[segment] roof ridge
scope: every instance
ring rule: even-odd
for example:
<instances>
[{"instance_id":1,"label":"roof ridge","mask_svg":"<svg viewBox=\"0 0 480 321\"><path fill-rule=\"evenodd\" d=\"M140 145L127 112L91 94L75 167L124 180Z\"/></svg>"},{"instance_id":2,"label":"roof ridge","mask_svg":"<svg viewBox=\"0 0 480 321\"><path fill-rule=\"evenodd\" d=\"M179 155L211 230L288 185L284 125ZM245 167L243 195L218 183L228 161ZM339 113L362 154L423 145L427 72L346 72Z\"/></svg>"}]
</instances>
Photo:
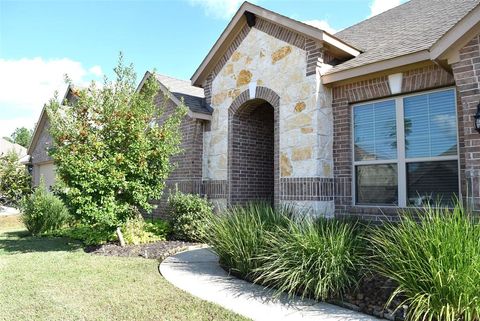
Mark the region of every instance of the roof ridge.
<instances>
[{"instance_id":1,"label":"roof ridge","mask_svg":"<svg viewBox=\"0 0 480 321\"><path fill-rule=\"evenodd\" d=\"M180 81L187 82L190 84L191 84L191 81L187 79L182 79L174 77L169 75L158 73L154 73L155 75L167 78L174 80Z\"/></svg>"}]
</instances>

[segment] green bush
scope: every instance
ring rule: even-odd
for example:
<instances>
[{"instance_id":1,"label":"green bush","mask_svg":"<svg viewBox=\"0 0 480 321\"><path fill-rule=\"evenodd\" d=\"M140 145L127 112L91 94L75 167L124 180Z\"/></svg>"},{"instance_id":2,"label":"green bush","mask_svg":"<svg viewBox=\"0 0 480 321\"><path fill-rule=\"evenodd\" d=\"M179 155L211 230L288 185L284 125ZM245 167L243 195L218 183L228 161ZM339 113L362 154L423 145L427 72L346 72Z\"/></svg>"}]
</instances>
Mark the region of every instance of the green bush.
<instances>
[{"instance_id":1,"label":"green bush","mask_svg":"<svg viewBox=\"0 0 480 321\"><path fill-rule=\"evenodd\" d=\"M480 320L480 226L474 222L474 219L458 204L453 210L438 208L428 208L422 211L405 213L399 225L389 224L376 230L371 237L374 255L374 268L385 276L392 279L399 285L390 298L390 303L397 295L406 299L402 304L408 305L407 320L438 320L447 321L462 320L467 321Z\"/></svg>"},{"instance_id":2,"label":"green bush","mask_svg":"<svg viewBox=\"0 0 480 321\"><path fill-rule=\"evenodd\" d=\"M171 234L171 227L168 221L165 221L160 219L156 219L150 222L145 221L145 227L146 231L150 232L165 239Z\"/></svg>"},{"instance_id":3,"label":"green bush","mask_svg":"<svg viewBox=\"0 0 480 321\"><path fill-rule=\"evenodd\" d=\"M206 199L194 194L187 194L177 191L171 194L168 201L168 214L171 220L172 226L172 233L174 238L189 241L198 241L200 237L199 232L206 217L212 216L213 206Z\"/></svg>"},{"instance_id":4,"label":"green bush","mask_svg":"<svg viewBox=\"0 0 480 321\"><path fill-rule=\"evenodd\" d=\"M165 240L169 231L168 224L161 221L157 221L154 223L146 223L142 217L136 217L138 218L129 219L123 224L121 228L126 245L127 244L133 244L135 245Z\"/></svg>"},{"instance_id":5,"label":"green bush","mask_svg":"<svg viewBox=\"0 0 480 321\"><path fill-rule=\"evenodd\" d=\"M170 227L168 222L161 220L156 220L152 222L147 222L142 219L129 219L121 228L126 244L135 244L135 245L163 240L170 234ZM85 245L90 246L100 245L108 243L117 242L118 239L114 228L97 224L93 225L78 223L73 226L64 228L56 231L51 235L67 237L82 241Z\"/></svg>"},{"instance_id":6,"label":"green bush","mask_svg":"<svg viewBox=\"0 0 480 321\"><path fill-rule=\"evenodd\" d=\"M363 241L357 225L332 219L321 219L315 220L306 218L299 220L290 220L287 226L267 232L262 253L259 259L261 263L255 271L256 281L273 287L279 293L285 292L290 295L299 294L303 297L309 296L319 300L341 296L345 290L353 286L358 282L363 263Z\"/></svg>"},{"instance_id":7,"label":"green bush","mask_svg":"<svg viewBox=\"0 0 480 321\"><path fill-rule=\"evenodd\" d=\"M57 197L47 191L45 186L42 183L33 193L27 196L21 201L22 221L30 233L35 234L39 234L56 230L70 222L71 216L63 202Z\"/></svg>"},{"instance_id":8,"label":"green bush","mask_svg":"<svg viewBox=\"0 0 480 321\"><path fill-rule=\"evenodd\" d=\"M275 229L279 226L287 224L290 213L287 209L275 210L268 204L257 203L253 203L243 207L234 207L221 214L209 216L208 223L205 227L202 239L204 242L208 243L219 256L221 264L228 268L232 271L248 278L252 278L252 273L259 263L258 258L261 253L265 239L266 232Z\"/></svg>"},{"instance_id":9,"label":"green bush","mask_svg":"<svg viewBox=\"0 0 480 321\"><path fill-rule=\"evenodd\" d=\"M11 151L4 155L0 155L0 204L4 205L17 206L22 198L31 193L31 177L23 164L19 163L19 157L15 152Z\"/></svg>"},{"instance_id":10,"label":"green bush","mask_svg":"<svg viewBox=\"0 0 480 321\"><path fill-rule=\"evenodd\" d=\"M107 227L96 224L97 225L88 225L77 223L76 225L55 231L52 235L57 236L68 237L77 240L82 241L85 245L90 246L102 245L107 243L116 241L117 237L114 230L110 227Z\"/></svg>"}]
</instances>

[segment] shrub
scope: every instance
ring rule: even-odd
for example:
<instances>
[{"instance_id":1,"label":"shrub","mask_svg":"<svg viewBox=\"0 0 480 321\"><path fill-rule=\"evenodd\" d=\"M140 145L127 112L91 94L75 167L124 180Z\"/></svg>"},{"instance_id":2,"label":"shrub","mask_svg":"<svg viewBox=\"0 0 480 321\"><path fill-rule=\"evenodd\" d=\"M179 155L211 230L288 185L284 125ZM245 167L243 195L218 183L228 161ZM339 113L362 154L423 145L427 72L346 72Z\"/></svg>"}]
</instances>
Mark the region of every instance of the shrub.
<instances>
[{"instance_id":1,"label":"shrub","mask_svg":"<svg viewBox=\"0 0 480 321\"><path fill-rule=\"evenodd\" d=\"M164 240L170 232L170 228L168 222L161 220L156 220L152 222L147 222L142 219L131 219L121 226L126 244L140 244ZM81 223L78 223L73 226L65 228L56 231L51 235L67 237L82 241L85 245L90 246L100 245L117 241L117 237L114 228L107 226L103 226L98 224L94 225L90 225Z\"/></svg>"},{"instance_id":2,"label":"shrub","mask_svg":"<svg viewBox=\"0 0 480 321\"><path fill-rule=\"evenodd\" d=\"M371 237L374 254L374 268L385 276L394 280L398 285L390 299L390 303L397 295L405 298L403 304L408 304L407 319L412 320L440 320L444 321L463 320L467 321L480 320L480 226L476 224L471 216L463 209L461 205L457 205L453 210L438 208L430 208L420 211L405 213L399 225L389 224L376 230Z\"/></svg>"},{"instance_id":3,"label":"shrub","mask_svg":"<svg viewBox=\"0 0 480 321\"><path fill-rule=\"evenodd\" d=\"M171 227L168 221L165 221L160 219L156 219L150 222L145 222L145 229L150 232L165 239L171 234Z\"/></svg>"},{"instance_id":4,"label":"shrub","mask_svg":"<svg viewBox=\"0 0 480 321\"><path fill-rule=\"evenodd\" d=\"M213 206L206 199L194 194L187 194L177 191L170 195L168 202L168 212L172 225L172 233L174 238L189 241L198 241L200 237L199 234L199 230L205 221L205 218L211 216L213 211Z\"/></svg>"},{"instance_id":5,"label":"shrub","mask_svg":"<svg viewBox=\"0 0 480 321\"><path fill-rule=\"evenodd\" d=\"M30 233L35 234L39 234L56 230L67 224L71 220L71 216L63 202L57 197L46 190L46 188L42 182L38 188L36 188L32 194L27 196L21 201L22 221Z\"/></svg>"},{"instance_id":6,"label":"shrub","mask_svg":"<svg viewBox=\"0 0 480 321\"><path fill-rule=\"evenodd\" d=\"M51 235L58 236L68 237L73 239L82 241L85 245L90 246L94 246L116 241L117 237L114 230L110 227L103 226L99 225L88 225L77 223L76 225L59 230L56 231Z\"/></svg>"},{"instance_id":7,"label":"shrub","mask_svg":"<svg viewBox=\"0 0 480 321\"><path fill-rule=\"evenodd\" d=\"M315 221L309 218L296 221L290 219L287 226L267 232L262 253L259 259L261 263L255 271L257 277L255 281L274 287L278 293L285 292L291 295L299 293L302 297L307 295L320 300L339 296L348 288L354 285L359 279L362 263L363 243L357 225L336 220L320 219Z\"/></svg>"},{"instance_id":8,"label":"shrub","mask_svg":"<svg viewBox=\"0 0 480 321\"><path fill-rule=\"evenodd\" d=\"M128 219L121 227L122 231L126 244L132 244L136 245L141 244L154 242L166 239L167 234L169 230L168 225L162 221L157 221L154 223L146 223L142 217L136 217L138 218Z\"/></svg>"},{"instance_id":9,"label":"shrub","mask_svg":"<svg viewBox=\"0 0 480 321\"><path fill-rule=\"evenodd\" d=\"M167 179L174 167L171 157L181 152L181 123L188 110L183 102L172 111L165 115L168 98L163 99L163 105L158 107L156 98L159 91L159 84L154 74L148 75L142 85L141 90L137 90L136 74L132 65L125 66L121 55L114 72L116 77L114 81L106 79L100 87L93 83L86 89L73 88L76 98L74 104L64 104L55 96L46 107L49 121L49 131L53 142L48 151L56 165L56 174L65 187L62 191L73 214L81 221L92 225L101 224L117 228L134 216L140 208L150 213L153 207L150 201L161 197Z\"/></svg>"},{"instance_id":10,"label":"shrub","mask_svg":"<svg viewBox=\"0 0 480 321\"><path fill-rule=\"evenodd\" d=\"M19 156L14 152L12 151L8 153L0 156L0 204L16 206L23 197L31 193L31 177L27 171L25 165L19 163Z\"/></svg>"},{"instance_id":11,"label":"shrub","mask_svg":"<svg viewBox=\"0 0 480 321\"><path fill-rule=\"evenodd\" d=\"M265 239L266 232L286 224L291 213L288 209L274 210L269 204L257 203L253 203L243 207L234 207L219 215L211 215L208 220L208 224L204 227L203 240L211 246L218 255L221 263L232 271L245 277L251 278L253 270L258 267L259 262L258 257L261 253Z\"/></svg>"}]
</instances>

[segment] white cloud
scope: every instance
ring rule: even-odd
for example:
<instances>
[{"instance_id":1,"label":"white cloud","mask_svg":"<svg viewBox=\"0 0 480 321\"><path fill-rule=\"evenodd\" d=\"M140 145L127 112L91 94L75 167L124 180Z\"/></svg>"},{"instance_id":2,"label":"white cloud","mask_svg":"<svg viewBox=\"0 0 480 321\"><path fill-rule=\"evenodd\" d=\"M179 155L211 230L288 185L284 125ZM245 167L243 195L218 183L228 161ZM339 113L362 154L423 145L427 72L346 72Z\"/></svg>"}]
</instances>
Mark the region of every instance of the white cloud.
<instances>
[{"instance_id":1,"label":"white cloud","mask_svg":"<svg viewBox=\"0 0 480 321\"><path fill-rule=\"evenodd\" d=\"M238 9L245 0L189 0L190 4L194 6L199 6L203 7L206 15L221 19L230 19ZM254 0L250 2L255 2Z\"/></svg>"},{"instance_id":2,"label":"white cloud","mask_svg":"<svg viewBox=\"0 0 480 321\"><path fill-rule=\"evenodd\" d=\"M374 16L388 10L401 4L401 0L373 0L370 6L370 17Z\"/></svg>"},{"instance_id":3,"label":"white cloud","mask_svg":"<svg viewBox=\"0 0 480 321\"><path fill-rule=\"evenodd\" d=\"M302 22L310 25L325 31L329 33L333 34L338 30L336 30L332 27L330 25L327 20L309 20L305 21L302 21Z\"/></svg>"},{"instance_id":4,"label":"white cloud","mask_svg":"<svg viewBox=\"0 0 480 321\"><path fill-rule=\"evenodd\" d=\"M92 67L88 70L91 74L92 74L98 77L101 77L103 74L102 68L100 66L96 65Z\"/></svg>"},{"instance_id":5,"label":"white cloud","mask_svg":"<svg viewBox=\"0 0 480 321\"><path fill-rule=\"evenodd\" d=\"M57 90L61 99L65 91L67 86L64 81L64 75L68 74L73 83L80 86L87 86L90 80L96 80L103 73L100 66L94 66L89 69L84 67L82 63L67 58L47 60L37 57L38 58L13 60L0 59L0 137L9 136L16 127L24 126L28 128L33 128L43 106L52 97Z\"/></svg>"}]
</instances>

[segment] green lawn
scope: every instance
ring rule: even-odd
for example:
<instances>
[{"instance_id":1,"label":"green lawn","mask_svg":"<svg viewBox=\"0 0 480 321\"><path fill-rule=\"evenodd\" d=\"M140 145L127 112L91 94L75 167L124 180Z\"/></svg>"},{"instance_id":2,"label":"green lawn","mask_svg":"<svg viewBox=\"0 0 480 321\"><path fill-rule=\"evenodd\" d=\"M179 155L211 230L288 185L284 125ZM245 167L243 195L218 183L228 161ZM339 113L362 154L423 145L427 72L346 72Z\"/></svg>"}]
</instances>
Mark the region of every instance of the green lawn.
<instances>
[{"instance_id":1,"label":"green lawn","mask_svg":"<svg viewBox=\"0 0 480 321\"><path fill-rule=\"evenodd\" d=\"M0 320L133 320L247 320L220 307L193 297L169 284L158 272L158 261L139 258L128 258L106 257L84 253L79 244L66 239L29 237L16 217L0 218Z\"/></svg>"}]
</instances>

